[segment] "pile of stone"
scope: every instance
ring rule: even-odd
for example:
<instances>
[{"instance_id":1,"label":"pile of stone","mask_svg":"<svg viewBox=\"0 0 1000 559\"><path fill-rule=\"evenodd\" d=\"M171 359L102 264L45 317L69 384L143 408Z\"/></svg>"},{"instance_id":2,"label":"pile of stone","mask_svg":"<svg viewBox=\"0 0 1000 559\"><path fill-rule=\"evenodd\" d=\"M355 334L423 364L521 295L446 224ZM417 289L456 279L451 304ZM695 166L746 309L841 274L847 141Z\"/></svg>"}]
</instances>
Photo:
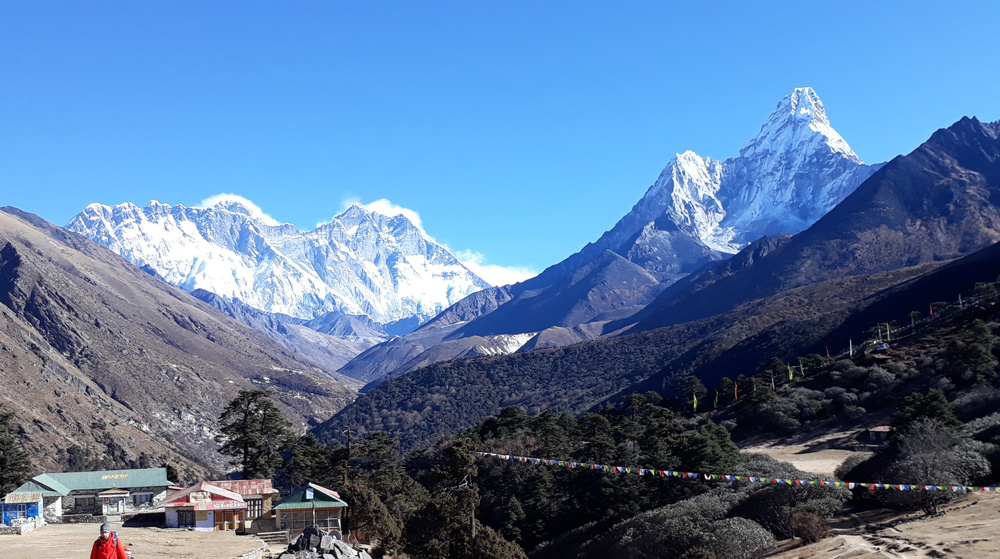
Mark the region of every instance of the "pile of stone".
<instances>
[{"instance_id":1,"label":"pile of stone","mask_svg":"<svg viewBox=\"0 0 1000 559\"><path fill-rule=\"evenodd\" d=\"M313 527L307 527L301 535L296 536L285 552L280 555L278 559L372 559L368 553L362 550L356 550L332 534Z\"/></svg>"}]
</instances>

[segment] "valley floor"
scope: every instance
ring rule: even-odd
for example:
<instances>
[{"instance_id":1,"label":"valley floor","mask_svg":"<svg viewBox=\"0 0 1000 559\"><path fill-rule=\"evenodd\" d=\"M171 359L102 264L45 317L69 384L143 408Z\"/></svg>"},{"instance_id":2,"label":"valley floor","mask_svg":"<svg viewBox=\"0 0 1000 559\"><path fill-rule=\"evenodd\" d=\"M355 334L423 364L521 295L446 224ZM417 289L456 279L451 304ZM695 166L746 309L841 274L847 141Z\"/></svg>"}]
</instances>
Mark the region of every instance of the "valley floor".
<instances>
[{"instance_id":1,"label":"valley floor","mask_svg":"<svg viewBox=\"0 0 1000 559\"><path fill-rule=\"evenodd\" d=\"M257 538L237 535L233 532L198 532L179 529L133 528L113 526L126 546L131 544L134 559L170 558L175 559L232 559L261 546ZM75 559L85 559L90 556L91 546L98 536L99 524L50 524L25 535L0 535L0 556L4 559L36 559L40 557Z\"/></svg>"}]
</instances>

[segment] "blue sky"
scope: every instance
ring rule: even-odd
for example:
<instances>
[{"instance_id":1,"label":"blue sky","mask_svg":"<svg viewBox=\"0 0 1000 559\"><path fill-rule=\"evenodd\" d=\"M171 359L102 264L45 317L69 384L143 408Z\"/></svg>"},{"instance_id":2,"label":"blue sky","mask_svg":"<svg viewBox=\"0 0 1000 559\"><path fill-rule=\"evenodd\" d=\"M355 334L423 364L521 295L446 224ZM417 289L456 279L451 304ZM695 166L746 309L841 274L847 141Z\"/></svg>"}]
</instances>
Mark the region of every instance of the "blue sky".
<instances>
[{"instance_id":1,"label":"blue sky","mask_svg":"<svg viewBox=\"0 0 1000 559\"><path fill-rule=\"evenodd\" d=\"M936 130L970 114L985 120L1000 120L999 2L595 2L495 1L77 2L2 0L0 12L0 205L14 205L62 225L89 203L160 202L190 206L224 192L248 198L273 218L307 230L341 212L348 202L385 200L419 214L425 231L456 252L477 254L485 264L538 272L596 239L632 208L674 154L689 149L718 160L733 156L758 130L779 100L800 85L817 89L833 125L866 163L878 162L912 150Z\"/></svg>"}]
</instances>

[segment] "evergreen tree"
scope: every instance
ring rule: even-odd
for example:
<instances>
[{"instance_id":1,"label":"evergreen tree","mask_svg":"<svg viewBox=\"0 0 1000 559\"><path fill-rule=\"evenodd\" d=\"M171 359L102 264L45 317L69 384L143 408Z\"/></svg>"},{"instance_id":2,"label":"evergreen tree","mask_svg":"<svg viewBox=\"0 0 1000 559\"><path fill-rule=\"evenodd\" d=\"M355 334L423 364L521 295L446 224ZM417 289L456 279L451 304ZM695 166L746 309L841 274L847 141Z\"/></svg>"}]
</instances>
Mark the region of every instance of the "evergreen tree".
<instances>
[{"instance_id":1,"label":"evergreen tree","mask_svg":"<svg viewBox=\"0 0 1000 559\"><path fill-rule=\"evenodd\" d=\"M310 482L329 487L343 481L337 475L336 471L330 467L330 461L332 449L318 440L314 434L308 433L292 444L288 458L283 465L280 477L280 484L290 490Z\"/></svg>"},{"instance_id":2,"label":"evergreen tree","mask_svg":"<svg viewBox=\"0 0 1000 559\"><path fill-rule=\"evenodd\" d=\"M290 423L285 420L280 411L270 399L271 392L262 390L241 390L238 395L224 410L220 416L221 434L214 439L221 445L220 452L235 457L231 464L240 466L244 479L271 478L281 463L283 450L289 446L294 435L289 429Z\"/></svg>"},{"instance_id":3,"label":"evergreen tree","mask_svg":"<svg viewBox=\"0 0 1000 559\"><path fill-rule=\"evenodd\" d=\"M402 467L397 450L398 440L381 431L377 431L359 445L358 454L353 460L352 471L355 479L359 479L378 496L399 523L404 524L410 516L427 501L427 491L408 475Z\"/></svg>"},{"instance_id":4,"label":"evergreen tree","mask_svg":"<svg viewBox=\"0 0 1000 559\"><path fill-rule=\"evenodd\" d=\"M349 530L360 530L378 540L383 552L393 553L400 548L402 541L402 524L389 510L381 498L373 490L363 483L356 481L350 481L342 487L341 496L344 500L350 503L350 507L346 510L347 518L347 526Z\"/></svg>"},{"instance_id":5,"label":"evergreen tree","mask_svg":"<svg viewBox=\"0 0 1000 559\"><path fill-rule=\"evenodd\" d=\"M166 478L176 484L184 485L181 482L180 475L176 468L172 465L165 462L158 466L166 469Z\"/></svg>"},{"instance_id":6,"label":"evergreen tree","mask_svg":"<svg viewBox=\"0 0 1000 559\"><path fill-rule=\"evenodd\" d=\"M0 495L4 495L15 489L31 477L33 469L30 459L23 446L21 435L12 423L13 413L0 410Z\"/></svg>"},{"instance_id":7,"label":"evergreen tree","mask_svg":"<svg viewBox=\"0 0 1000 559\"><path fill-rule=\"evenodd\" d=\"M904 399L904 408L899 411L893 423L898 429L902 429L918 419L927 418L936 420L947 427L956 429L962 426L962 422L958 420L950 406L943 391L936 389L932 389L927 394L915 393L911 394Z\"/></svg>"},{"instance_id":8,"label":"evergreen tree","mask_svg":"<svg viewBox=\"0 0 1000 559\"><path fill-rule=\"evenodd\" d=\"M407 554L416 557L443 557L453 559L462 559L476 557L476 534L482 532L482 527L474 517L474 513L479 503L479 492L474 479L477 474L475 449L469 440L461 439L450 443L441 448L432 473L433 483L431 499L406 525Z\"/></svg>"}]
</instances>

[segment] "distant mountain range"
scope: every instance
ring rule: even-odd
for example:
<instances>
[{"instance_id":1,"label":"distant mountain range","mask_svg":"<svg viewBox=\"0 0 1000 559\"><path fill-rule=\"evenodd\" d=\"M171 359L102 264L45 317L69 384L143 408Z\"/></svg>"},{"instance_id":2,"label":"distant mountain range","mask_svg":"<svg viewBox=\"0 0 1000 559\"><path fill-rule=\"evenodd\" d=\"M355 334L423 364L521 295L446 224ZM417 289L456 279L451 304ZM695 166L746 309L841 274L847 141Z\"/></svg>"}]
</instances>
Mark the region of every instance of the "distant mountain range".
<instances>
[{"instance_id":1,"label":"distant mountain range","mask_svg":"<svg viewBox=\"0 0 1000 559\"><path fill-rule=\"evenodd\" d=\"M365 432L384 429L410 447L432 441L513 404L535 413L547 410L581 412L636 391L655 390L669 396L679 378L692 374L711 384L723 376L754 373L768 357L788 358L844 345L853 332L949 295L997 277L1000 259L1000 124L965 118L935 133L917 149L876 169L865 167L835 135L814 92L805 88L790 95L738 157L719 164L681 153L631 212L597 241L532 280L511 286L487 286L402 216L378 216L357 205L329 225L307 233L269 222L243 205L229 203L205 209L152 205L91 206L73 221L114 250L131 254L132 263L84 237L14 208L0 210L0 403L19 417L30 450L51 468L102 458L119 465L169 462L194 475L225 466L212 439L218 414L240 388L267 388L295 427L329 438L349 424ZM385 341L394 329L421 322L423 327ZM823 216L809 212L810 204L834 204ZM317 363L342 363L359 352L336 373ZM356 399L357 379L374 382Z\"/></svg>"},{"instance_id":2,"label":"distant mountain range","mask_svg":"<svg viewBox=\"0 0 1000 559\"><path fill-rule=\"evenodd\" d=\"M708 263L725 259L761 236L802 231L849 194L879 166L866 166L832 127L817 93L800 87L780 101L757 135L744 145L739 156L718 162L690 151L676 155L633 209L595 242L528 281L505 287L490 287L402 215L384 216L355 205L326 225L305 233L273 222L234 200L205 209L152 203L146 207L90 205L66 226L100 243L169 282L190 291L211 294L202 298L256 327L294 351L306 351L316 363L367 382L443 360L565 345L609 334L607 324L617 325L657 297L666 287ZM301 328L327 313L342 325L332 337L314 336ZM370 319L372 324L359 333L354 316ZM274 314L270 319L246 309ZM283 324L278 328L266 326L272 320ZM421 332L405 335L422 324Z\"/></svg>"},{"instance_id":3,"label":"distant mountain range","mask_svg":"<svg viewBox=\"0 0 1000 559\"><path fill-rule=\"evenodd\" d=\"M866 166L831 126L822 103L812 88L798 88L780 101L757 135L744 145L739 156L718 162L689 151L674 157L639 202L613 228L575 254L524 282L472 296L472 301L492 300L490 305L458 303L459 313L449 309L414 333L370 348L340 370L358 379L375 380L442 360L490 353L491 346L513 346L525 350L566 345L610 334L670 285L709 263L724 260L764 235L797 233L813 223L846 197L881 165Z\"/></svg>"},{"instance_id":4,"label":"distant mountain range","mask_svg":"<svg viewBox=\"0 0 1000 559\"><path fill-rule=\"evenodd\" d=\"M695 375L711 386L723 376L753 375L769 357L789 358L847 346L848 338L880 321L903 319L931 302L972 290L977 282L995 282L1000 264L1000 136L1000 123L984 123L965 117L948 128L937 131L911 154L894 158L815 224L799 234L770 236L750 245L728 261L709 264L684 281L675 283L636 315L602 325L617 329L619 335L570 346L500 356L435 363L377 385L315 431L324 437L333 437L343 425L359 426L362 431L386 429L409 445L423 444L494 414L503 406L520 405L533 414L545 410L579 413L629 393L654 390L669 396L681 376Z\"/></svg>"}]
</instances>

